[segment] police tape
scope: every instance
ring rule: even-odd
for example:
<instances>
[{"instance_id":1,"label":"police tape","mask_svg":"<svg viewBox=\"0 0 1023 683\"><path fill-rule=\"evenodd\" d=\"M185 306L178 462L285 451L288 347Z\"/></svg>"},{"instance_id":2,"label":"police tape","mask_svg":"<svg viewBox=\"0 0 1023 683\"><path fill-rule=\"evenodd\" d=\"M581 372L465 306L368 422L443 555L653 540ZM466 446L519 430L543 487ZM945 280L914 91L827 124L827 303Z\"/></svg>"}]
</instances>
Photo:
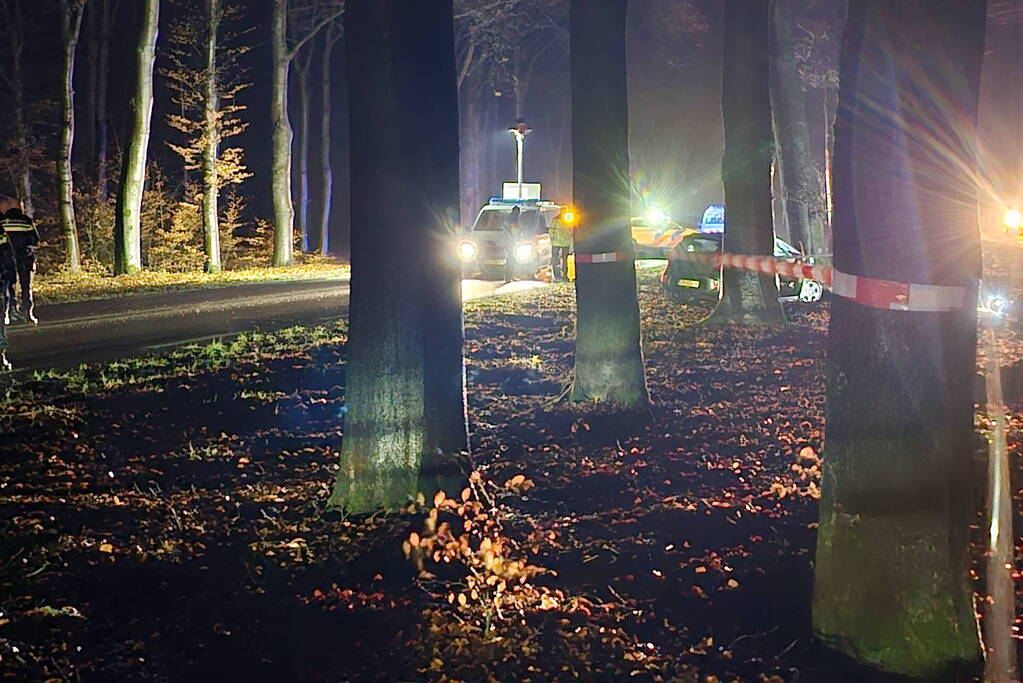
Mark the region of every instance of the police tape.
<instances>
[{"instance_id":1,"label":"police tape","mask_svg":"<svg viewBox=\"0 0 1023 683\"><path fill-rule=\"evenodd\" d=\"M961 310L967 306L968 287L898 282L843 273L832 267L795 262L770 256L711 253L675 252L673 256L686 260L702 262L715 267L723 267L791 278L815 280L835 295L874 308L914 312L948 312ZM633 259L633 255L623 252L606 252L591 254L575 253L575 262L593 264L619 262Z\"/></svg>"},{"instance_id":2,"label":"police tape","mask_svg":"<svg viewBox=\"0 0 1023 683\"><path fill-rule=\"evenodd\" d=\"M916 312L948 312L961 310L967 306L968 287L898 282L843 273L832 267L800 263L769 256L756 256L732 254L701 254L682 252L681 257L687 260L703 261L711 265L786 277L815 280L836 295L866 306L883 309Z\"/></svg>"}]
</instances>

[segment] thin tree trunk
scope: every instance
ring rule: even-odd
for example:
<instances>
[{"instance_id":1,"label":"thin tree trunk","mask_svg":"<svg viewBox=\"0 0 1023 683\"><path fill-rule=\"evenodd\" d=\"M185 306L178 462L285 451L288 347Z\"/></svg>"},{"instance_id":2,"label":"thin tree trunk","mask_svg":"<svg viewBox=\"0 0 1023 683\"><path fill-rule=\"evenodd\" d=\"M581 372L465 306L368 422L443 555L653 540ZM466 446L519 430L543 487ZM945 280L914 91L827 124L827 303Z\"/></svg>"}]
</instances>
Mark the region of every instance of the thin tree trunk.
<instances>
[{"instance_id":1,"label":"thin tree trunk","mask_svg":"<svg viewBox=\"0 0 1023 683\"><path fill-rule=\"evenodd\" d=\"M72 170L72 158L75 130L74 89L75 55L79 38L85 4L71 0L62 0L60 5L63 52L63 67L62 122L58 171L60 188L59 199L59 210L61 226L65 242L65 258L67 268L73 272L80 270L81 265L74 202L74 184Z\"/></svg>"},{"instance_id":2,"label":"thin tree trunk","mask_svg":"<svg viewBox=\"0 0 1023 683\"><path fill-rule=\"evenodd\" d=\"M14 112L14 144L18 158L17 169L14 174L17 193L27 214L33 215L33 201L30 146L32 137L29 124L26 117L25 104L23 61L25 42L25 27L20 3L14 2L9 5L8 24L8 41L11 58L11 72L9 77L12 105Z\"/></svg>"},{"instance_id":3,"label":"thin tree trunk","mask_svg":"<svg viewBox=\"0 0 1023 683\"><path fill-rule=\"evenodd\" d=\"M97 97L100 34L102 5L99 0L86 4L85 17L87 21L86 66L85 98L82 107L81 123L76 132L76 137L80 146L81 157L85 159L90 167L96 160Z\"/></svg>"},{"instance_id":4,"label":"thin tree trunk","mask_svg":"<svg viewBox=\"0 0 1023 683\"><path fill-rule=\"evenodd\" d=\"M467 83L463 81L462 108L464 115L461 120L462 136L460 171L461 175L462 198L460 215L462 226L470 226L482 204L481 199L482 164L485 145L482 143L486 138L483 128L483 114L481 104L482 88L478 87L477 78L471 77Z\"/></svg>"},{"instance_id":5,"label":"thin tree trunk","mask_svg":"<svg viewBox=\"0 0 1023 683\"><path fill-rule=\"evenodd\" d=\"M312 58L312 45L308 45L307 50L307 55L304 61L299 57L297 67L297 75L299 99L299 123L298 146L298 205L297 218L300 237L300 248L303 253L310 251L309 218L309 203L310 199L309 178L309 154L311 145L310 134L310 113L311 107L309 87L309 77Z\"/></svg>"},{"instance_id":6,"label":"thin tree trunk","mask_svg":"<svg viewBox=\"0 0 1023 683\"><path fill-rule=\"evenodd\" d=\"M346 387L350 412L346 415L340 469L331 501L352 512L397 508L418 492L421 464L436 449L465 448L465 409L461 357L461 304L456 266L438 236L446 233L458 203L457 108L450 0L408 5L397 0L350 0L346 12L352 173L352 284ZM450 387L457 387L454 420L437 413L449 408ZM424 87L432 96L414 110L407 105ZM424 472L435 485L435 461L428 458ZM447 255L447 269L429 255ZM444 369L454 359L457 379ZM424 123L434 134L421 135ZM456 331L447 321L452 319L459 323ZM390 248L399 241L406 249Z\"/></svg>"},{"instance_id":7,"label":"thin tree trunk","mask_svg":"<svg viewBox=\"0 0 1023 683\"><path fill-rule=\"evenodd\" d=\"M806 115L805 97L795 58L796 47L791 28L793 24L791 0L774 0L772 23L773 32L772 51L772 83L771 98L780 163L782 195L791 240L802 245L808 254L818 260L829 251L825 243L824 215L811 152L809 130Z\"/></svg>"},{"instance_id":8,"label":"thin tree trunk","mask_svg":"<svg viewBox=\"0 0 1023 683\"><path fill-rule=\"evenodd\" d=\"M827 423L813 608L814 629L824 641L859 660L888 671L931 679L967 679L980 658L969 574L969 526L976 518L971 498L971 461L974 451L973 408L980 246L977 212L976 119L986 11L984 0L851 0L843 48L835 156L835 268L856 276L959 288L961 307L948 312L910 312L870 306L836 296L831 307L827 377Z\"/></svg>"},{"instance_id":9,"label":"thin tree trunk","mask_svg":"<svg viewBox=\"0 0 1023 683\"><path fill-rule=\"evenodd\" d=\"M272 262L274 266L288 266L293 264L294 207L292 201L291 175L293 134L288 111L288 87L290 66L292 57L288 50L287 37L287 22L288 0L273 0L273 10L271 22L272 34L272 89L271 116L273 129L272 134L272 197L274 212L274 250Z\"/></svg>"},{"instance_id":10,"label":"thin tree trunk","mask_svg":"<svg viewBox=\"0 0 1023 683\"><path fill-rule=\"evenodd\" d=\"M132 108L133 117L132 132L123 160L122 184L119 190L114 233L115 241L115 274L125 274L139 271L142 267L141 246L141 207L146 177L146 164L153 105L153 71L159 19L160 0L143 0L143 24L137 50L136 92Z\"/></svg>"},{"instance_id":11,"label":"thin tree trunk","mask_svg":"<svg viewBox=\"0 0 1023 683\"><path fill-rule=\"evenodd\" d=\"M828 227L832 227L833 215L833 162L834 140L833 132L835 121L831 111L829 89L825 88L823 93L824 105L824 174L826 213Z\"/></svg>"},{"instance_id":12,"label":"thin tree trunk","mask_svg":"<svg viewBox=\"0 0 1023 683\"><path fill-rule=\"evenodd\" d=\"M204 112L204 143L202 159L203 187L202 212L203 216L204 243L206 258L205 270L208 274L221 272L220 232L218 215L219 183L217 164L218 160L219 130L218 122L219 96L217 65L217 49L220 19L222 15L221 0L205 0L205 7L207 15L206 42L206 58Z\"/></svg>"},{"instance_id":13,"label":"thin tree trunk","mask_svg":"<svg viewBox=\"0 0 1023 683\"><path fill-rule=\"evenodd\" d=\"M109 172L108 168L109 146L109 128L107 99L109 80L109 59L114 7L111 0L92 0L99 3L102 9L96 92L96 162L97 194L102 201L106 201L109 193Z\"/></svg>"},{"instance_id":14,"label":"thin tree trunk","mask_svg":"<svg viewBox=\"0 0 1023 683\"><path fill-rule=\"evenodd\" d=\"M575 376L572 392L573 401L608 403L625 410L644 406L648 400L640 338L640 323L630 224L630 196L625 34L626 0L572 0L570 8L570 44L574 199L582 215L575 239L577 316ZM602 255L592 263L586 263L583 255Z\"/></svg>"},{"instance_id":15,"label":"thin tree trunk","mask_svg":"<svg viewBox=\"0 0 1023 683\"><path fill-rule=\"evenodd\" d=\"M724 0L724 41L722 107L725 142L722 170L726 208L726 229L723 247L731 253L773 256L774 238L771 184L771 169L773 158L773 133L770 96L769 3L744 0ZM778 324L785 322L774 276L726 268L722 274L722 298L709 323Z\"/></svg>"},{"instance_id":16,"label":"thin tree trunk","mask_svg":"<svg viewBox=\"0 0 1023 683\"><path fill-rule=\"evenodd\" d=\"M320 229L320 241L319 250L322 256L327 256L330 251L330 230L333 200L332 135L332 59L333 49L337 39L335 23L331 23L326 30L322 57L321 80L322 104L320 142L321 200Z\"/></svg>"}]
</instances>

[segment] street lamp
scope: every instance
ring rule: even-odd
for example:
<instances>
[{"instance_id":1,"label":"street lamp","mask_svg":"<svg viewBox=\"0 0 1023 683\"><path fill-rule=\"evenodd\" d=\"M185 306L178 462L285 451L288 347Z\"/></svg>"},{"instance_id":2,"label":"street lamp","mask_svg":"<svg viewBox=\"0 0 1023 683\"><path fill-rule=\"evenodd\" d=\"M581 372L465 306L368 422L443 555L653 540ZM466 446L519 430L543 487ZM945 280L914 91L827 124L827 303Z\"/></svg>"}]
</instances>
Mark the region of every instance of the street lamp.
<instances>
[{"instance_id":1,"label":"street lamp","mask_svg":"<svg viewBox=\"0 0 1023 683\"><path fill-rule=\"evenodd\" d=\"M524 158L524 143L526 135L531 132L523 118L518 118L514 126L508 129L515 139L517 148L517 168L518 200L523 199L523 180Z\"/></svg>"}]
</instances>

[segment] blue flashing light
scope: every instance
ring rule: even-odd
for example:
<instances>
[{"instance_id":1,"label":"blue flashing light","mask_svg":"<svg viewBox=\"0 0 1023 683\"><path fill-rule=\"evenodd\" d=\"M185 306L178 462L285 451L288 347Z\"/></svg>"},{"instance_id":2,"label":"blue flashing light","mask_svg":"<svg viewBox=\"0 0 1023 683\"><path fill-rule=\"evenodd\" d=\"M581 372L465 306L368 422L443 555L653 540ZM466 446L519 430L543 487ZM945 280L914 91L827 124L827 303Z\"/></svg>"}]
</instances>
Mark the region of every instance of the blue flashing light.
<instances>
[{"instance_id":1,"label":"blue flashing light","mask_svg":"<svg viewBox=\"0 0 1023 683\"><path fill-rule=\"evenodd\" d=\"M720 234L725 232L725 206L722 204L709 204L705 210L699 228L701 232L711 234Z\"/></svg>"}]
</instances>

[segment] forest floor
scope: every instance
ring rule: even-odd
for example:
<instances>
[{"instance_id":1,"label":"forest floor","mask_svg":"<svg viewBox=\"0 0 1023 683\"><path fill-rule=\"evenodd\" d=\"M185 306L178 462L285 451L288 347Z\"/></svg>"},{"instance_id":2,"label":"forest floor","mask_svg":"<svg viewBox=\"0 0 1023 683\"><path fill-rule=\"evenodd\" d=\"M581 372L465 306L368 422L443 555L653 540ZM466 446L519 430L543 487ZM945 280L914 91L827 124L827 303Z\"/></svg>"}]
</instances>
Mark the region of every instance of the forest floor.
<instances>
[{"instance_id":1,"label":"forest floor","mask_svg":"<svg viewBox=\"0 0 1023 683\"><path fill-rule=\"evenodd\" d=\"M34 287L37 304L65 303L132 296L170 291L212 288L261 283L344 278L350 274L350 267L331 259L308 257L300 263L287 267L257 267L223 271L217 275L191 271L186 272L144 271L134 274L117 276L89 271L74 273L63 271L41 274L36 277Z\"/></svg>"},{"instance_id":2,"label":"forest floor","mask_svg":"<svg viewBox=\"0 0 1023 683\"><path fill-rule=\"evenodd\" d=\"M416 503L406 513L345 518L324 508L337 467L344 396L344 326L249 335L219 347L195 346L158 358L44 374L0 388L0 671L17 680L496 680L867 681L895 680L858 668L812 640L810 610L824 398L823 366L827 305L789 309L791 324L780 330L698 327L710 306L670 304L647 272L641 282L647 374L653 406L647 414L626 418L580 413L560 400L572 369L574 300L571 285L561 285L467 304L466 347L474 470L470 488ZM1013 405L1013 448L1021 441L1021 405ZM466 529L469 552L449 529Z\"/></svg>"}]
</instances>

